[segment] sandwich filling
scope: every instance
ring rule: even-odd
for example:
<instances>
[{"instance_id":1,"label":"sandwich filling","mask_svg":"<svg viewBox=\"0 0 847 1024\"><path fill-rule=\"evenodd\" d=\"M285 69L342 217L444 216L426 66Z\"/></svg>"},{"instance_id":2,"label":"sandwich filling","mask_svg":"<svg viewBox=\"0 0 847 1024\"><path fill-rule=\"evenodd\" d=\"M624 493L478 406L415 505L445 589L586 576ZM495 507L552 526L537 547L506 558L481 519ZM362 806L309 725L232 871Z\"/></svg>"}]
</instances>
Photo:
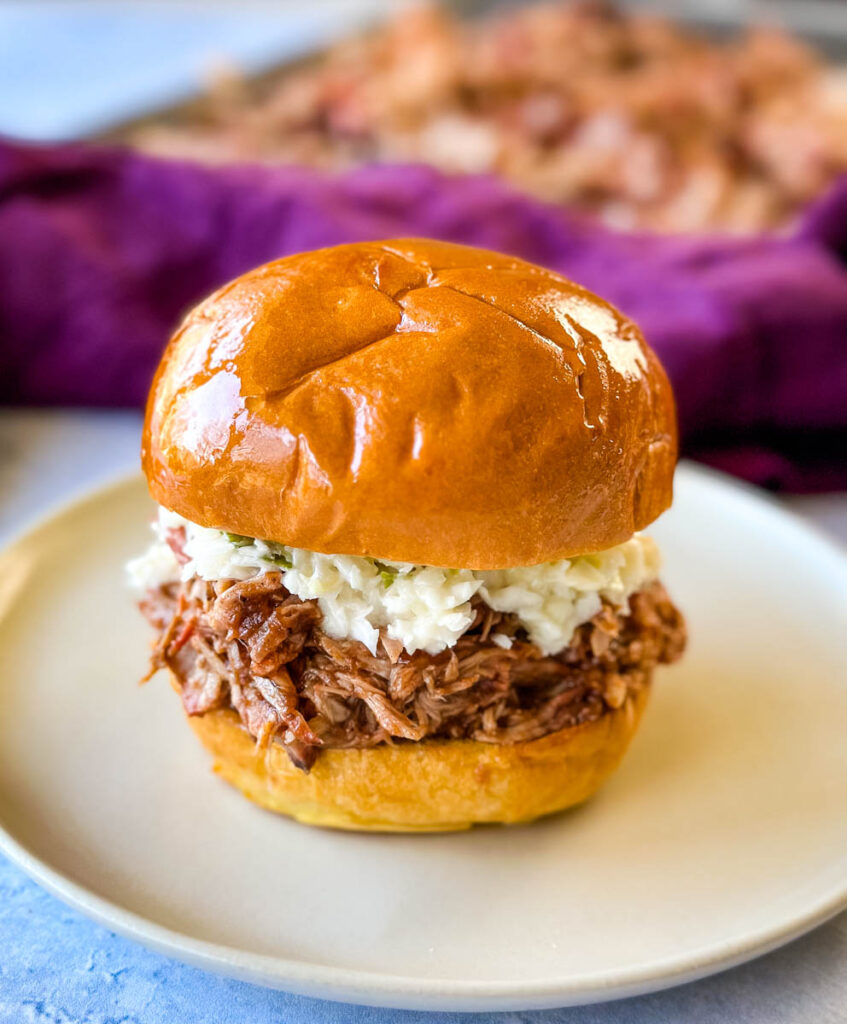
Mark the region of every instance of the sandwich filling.
<instances>
[{"instance_id":1,"label":"sandwich filling","mask_svg":"<svg viewBox=\"0 0 847 1024\"><path fill-rule=\"evenodd\" d=\"M442 568L312 552L202 527L162 508L154 529L157 537L148 552L128 566L131 581L143 594L141 608L159 633L151 669L171 669L188 715L231 707L260 745L281 741L295 765L308 771L321 748L370 746L399 739L468 738L497 743L523 742L597 717L623 705L632 690L646 685L655 664L677 659L684 645L683 620L657 581L659 553L651 539L640 535L606 551L530 567L485 571Z\"/></svg>"}]
</instances>

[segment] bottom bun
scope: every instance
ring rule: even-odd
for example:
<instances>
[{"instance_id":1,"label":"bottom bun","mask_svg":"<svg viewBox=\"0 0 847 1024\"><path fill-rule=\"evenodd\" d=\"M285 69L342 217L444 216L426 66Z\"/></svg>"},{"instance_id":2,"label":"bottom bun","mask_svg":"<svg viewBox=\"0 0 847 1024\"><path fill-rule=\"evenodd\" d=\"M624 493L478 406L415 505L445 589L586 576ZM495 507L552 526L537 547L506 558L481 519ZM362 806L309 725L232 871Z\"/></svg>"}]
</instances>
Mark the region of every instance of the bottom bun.
<instances>
[{"instance_id":1,"label":"bottom bun","mask_svg":"<svg viewBox=\"0 0 847 1024\"><path fill-rule=\"evenodd\" d=\"M469 740L429 740L388 744L362 749L329 749L321 752L309 775L294 767L283 748L275 744L260 752L233 710L216 710L189 719L196 734L215 758L214 771L260 806L310 825L353 830L398 831L444 831L465 829L476 823L520 823L565 809L591 797L617 767L637 727L648 697L649 683L645 680L617 710L610 710L598 720L570 727L529 742L499 745Z\"/></svg>"}]
</instances>

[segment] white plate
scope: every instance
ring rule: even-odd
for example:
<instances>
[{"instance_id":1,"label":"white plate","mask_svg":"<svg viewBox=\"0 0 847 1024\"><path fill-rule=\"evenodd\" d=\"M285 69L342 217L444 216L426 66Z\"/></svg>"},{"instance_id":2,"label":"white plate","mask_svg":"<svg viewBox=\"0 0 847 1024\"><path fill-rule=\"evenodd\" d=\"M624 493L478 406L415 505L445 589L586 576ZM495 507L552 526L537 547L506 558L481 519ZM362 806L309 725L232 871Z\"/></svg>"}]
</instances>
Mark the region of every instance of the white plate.
<instances>
[{"instance_id":1,"label":"white plate","mask_svg":"<svg viewBox=\"0 0 847 1024\"><path fill-rule=\"evenodd\" d=\"M177 958L244 979L315 996L410 1008L511 1009L562 1005L625 996L693 979L766 951L823 921L847 903L847 680L847 562L842 554L775 506L713 475L682 466L674 509L653 529L667 557L665 579L690 621L691 645L684 662L661 676L644 724L620 772L593 803L532 826L426 836L379 836L312 830L258 810L213 776L163 678L139 689L150 634L123 588L122 562L145 547L150 506L140 479L119 484L63 511L0 556L0 839L3 851L58 896L110 927Z\"/></svg>"}]
</instances>

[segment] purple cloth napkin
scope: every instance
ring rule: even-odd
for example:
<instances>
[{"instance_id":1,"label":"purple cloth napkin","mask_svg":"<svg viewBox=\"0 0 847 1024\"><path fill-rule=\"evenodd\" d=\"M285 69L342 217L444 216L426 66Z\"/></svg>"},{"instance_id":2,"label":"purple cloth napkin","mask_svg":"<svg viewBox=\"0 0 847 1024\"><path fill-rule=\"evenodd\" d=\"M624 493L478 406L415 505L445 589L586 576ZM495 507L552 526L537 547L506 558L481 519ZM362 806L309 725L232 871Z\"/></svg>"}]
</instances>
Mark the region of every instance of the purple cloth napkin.
<instances>
[{"instance_id":1,"label":"purple cloth napkin","mask_svg":"<svg viewBox=\"0 0 847 1024\"><path fill-rule=\"evenodd\" d=\"M746 239L618 234L525 196L490 177L450 177L421 166L371 166L333 177L302 168L208 167L152 159L128 152L81 146L35 147L0 142L0 403L114 406L141 405L163 345L182 313L211 289L258 263L296 251L347 241L413 235L437 237L510 252L558 270L608 298L639 322L674 381L685 452L760 484L796 491L847 486L847 180L811 209L791 236Z\"/></svg>"}]
</instances>

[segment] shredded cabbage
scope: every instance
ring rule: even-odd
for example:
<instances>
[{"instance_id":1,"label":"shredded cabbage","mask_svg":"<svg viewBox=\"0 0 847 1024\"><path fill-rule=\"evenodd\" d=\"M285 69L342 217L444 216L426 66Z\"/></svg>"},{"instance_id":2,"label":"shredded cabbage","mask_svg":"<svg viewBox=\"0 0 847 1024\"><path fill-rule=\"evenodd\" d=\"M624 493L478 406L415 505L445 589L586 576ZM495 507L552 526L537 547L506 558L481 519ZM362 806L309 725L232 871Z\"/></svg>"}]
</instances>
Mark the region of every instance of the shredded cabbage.
<instances>
[{"instance_id":1,"label":"shredded cabbage","mask_svg":"<svg viewBox=\"0 0 847 1024\"><path fill-rule=\"evenodd\" d=\"M624 608L630 596L657 576L660 561L658 548L651 539L638 533L620 545L604 551L527 567L484 571L416 565L344 555L328 555L201 527L162 507L154 527L156 539L146 554L127 565L131 583L140 590L196 575L208 580L225 579L243 580L267 571L281 571L283 586L302 600L316 599L323 615L322 627L330 636L356 638L375 654L381 628L410 653L420 649L432 655L454 645L474 620L470 599L477 595L496 611L515 614L530 638L546 654L556 654L569 644L577 627L599 612L603 599ZM186 565L180 566L166 540L168 530L184 528ZM500 634L493 637L495 642L509 647L509 638Z\"/></svg>"}]
</instances>

